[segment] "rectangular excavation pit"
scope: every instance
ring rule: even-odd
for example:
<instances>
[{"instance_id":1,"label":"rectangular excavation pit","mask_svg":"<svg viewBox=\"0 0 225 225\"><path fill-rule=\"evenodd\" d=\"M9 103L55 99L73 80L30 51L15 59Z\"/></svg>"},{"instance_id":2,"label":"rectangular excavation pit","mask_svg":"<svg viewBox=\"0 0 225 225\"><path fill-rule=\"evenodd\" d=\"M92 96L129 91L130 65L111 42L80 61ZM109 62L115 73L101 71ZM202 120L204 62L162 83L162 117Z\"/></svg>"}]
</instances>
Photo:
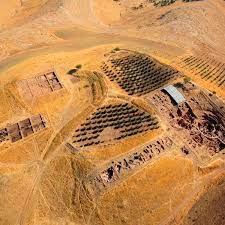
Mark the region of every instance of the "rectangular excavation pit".
<instances>
[{"instance_id":1,"label":"rectangular excavation pit","mask_svg":"<svg viewBox=\"0 0 225 225\"><path fill-rule=\"evenodd\" d=\"M223 107L223 103L219 99L215 99L202 89L195 87L194 92L192 89L193 85L189 84L185 84L183 88L184 88L187 101L180 104L181 105L175 106L171 101L171 100L167 94L160 91L156 92L153 96L148 99L155 107L159 112L161 116L179 137L183 140L192 151L196 153L203 154L204 151L207 156L212 156L221 151L225 149L225 113ZM188 88L191 88L189 93Z\"/></svg>"},{"instance_id":2,"label":"rectangular excavation pit","mask_svg":"<svg viewBox=\"0 0 225 225\"><path fill-rule=\"evenodd\" d=\"M24 80L17 81L17 85L19 90L20 95L27 101L29 102L38 97L44 96L52 92L59 90L63 88L63 86L60 82L55 72L53 71L49 72L47 72L41 75L38 75L32 78Z\"/></svg>"},{"instance_id":3,"label":"rectangular excavation pit","mask_svg":"<svg viewBox=\"0 0 225 225\"><path fill-rule=\"evenodd\" d=\"M37 76L38 83L40 88L42 92L42 95L45 95L53 91L53 90L50 85L48 81L48 80L45 75L43 75L38 77Z\"/></svg>"},{"instance_id":4,"label":"rectangular excavation pit","mask_svg":"<svg viewBox=\"0 0 225 225\"><path fill-rule=\"evenodd\" d=\"M13 143L18 141L22 139L22 137L19 125L20 124L16 123L14 124L9 125L8 124L7 129L11 142Z\"/></svg>"},{"instance_id":5,"label":"rectangular excavation pit","mask_svg":"<svg viewBox=\"0 0 225 225\"><path fill-rule=\"evenodd\" d=\"M48 73L46 74L46 78L47 78L50 85L53 91L55 91L63 88L63 87L59 81L59 80L54 72L50 72L52 73Z\"/></svg>"},{"instance_id":6,"label":"rectangular excavation pit","mask_svg":"<svg viewBox=\"0 0 225 225\"><path fill-rule=\"evenodd\" d=\"M27 80L27 82L29 89L31 92L32 96L38 97L43 95L43 93L42 89L40 85L40 82L37 81L37 79L31 79Z\"/></svg>"},{"instance_id":7,"label":"rectangular excavation pit","mask_svg":"<svg viewBox=\"0 0 225 225\"><path fill-rule=\"evenodd\" d=\"M2 129L0 131L0 143L4 142L5 141L9 140L8 133L6 128Z\"/></svg>"},{"instance_id":8,"label":"rectangular excavation pit","mask_svg":"<svg viewBox=\"0 0 225 225\"><path fill-rule=\"evenodd\" d=\"M46 127L46 123L41 115L35 115L37 116L32 116L31 118L31 122L34 132L36 132L45 128Z\"/></svg>"},{"instance_id":9,"label":"rectangular excavation pit","mask_svg":"<svg viewBox=\"0 0 225 225\"><path fill-rule=\"evenodd\" d=\"M23 137L26 137L34 133L31 123L30 119L28 119L30 118L26 119L22 121L19 122L19 124L21 131Z\"/></svg>"},{"instance_id":10,"label":"rectangular excavation pit","mask_svg":"<svg viewBox=\"0 0 225 225\"><path fill-rule=\"evenodd\" d=\"M33 134L34 133L46 128L46 122L43 117L39 114L39 115L32 116L31 118L27 118L23 120L18 122L19 123L9 124L7 127L0 130L0 143L10 140L11 140L12 143L16 142Z\"/></svg>"},{"instance_id":11,"label":"rectangular excavation pit","mask_svg":"<svg viewBox=\"0 0 225 225\"><path fill-rule=\"evenodd\" d=\"M140 167L145 165L150 162L155 158L159 156L163 153L168 151L173 145L174 144L171 138L169 137L164 137L153 141L148 144L137 149L131 153L130 152L125 155L125 156L118 159L112 160L114 161L109 164L104 167L106 168L97 172L97 173L93 179L94 183L94 185L99 191L103 190L113 183L120 179L122 176L126 176L128 173L132 172Z\"/></svg>"}]
</instances>

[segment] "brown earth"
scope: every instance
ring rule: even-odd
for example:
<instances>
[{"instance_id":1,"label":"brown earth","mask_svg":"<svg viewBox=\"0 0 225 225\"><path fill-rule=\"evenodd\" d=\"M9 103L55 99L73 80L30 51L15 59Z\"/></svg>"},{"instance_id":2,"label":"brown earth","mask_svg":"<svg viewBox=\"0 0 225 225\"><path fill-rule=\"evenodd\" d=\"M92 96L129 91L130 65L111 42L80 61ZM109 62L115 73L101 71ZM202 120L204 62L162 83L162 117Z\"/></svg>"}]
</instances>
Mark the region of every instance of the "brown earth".
<instances>
[{"instance_id":1,"label":"brown earth","mask_svg":"<svg viewBox=\"0 0 225 225\"><path fill-rule=\"evenodd\" d=\"M196 224L200 225L200 224L204 225L211 224L219 225L225 223L224 208L225 204L224 193L225 187L225 183L223 179L222 179L218 181L218 183L211 187L207 191L198 201L189 212L187 216L185 218L183 224ZM210 217L208 216L211 215Z\"/></svg>"},{"instance_id":2,"label":"brown earth","mask_svg":"<svg viewBox=\"0 0 225 225\"><path fill-rule=\"evenodd\" d=\"M224 124L224 76L223 72L225 31L223 25L225 21L225 3L221 0L213 0L184 3L180 1L165 7L155 7L145 0L56 0L11 0L0 2L0 130L18 123L20 132L24 132L20 122L35 115L41 115L46 126L36 132L34 123L29 130L32 134L26 137L14 132L22 138L15 142L0 135L0 225L79 225L83 224L100 225L126 224L157 225L206 225L210 224L221 225L225 224L224 215L224 158L223 139L219 145L223 146L213 154L211 145L197 143L196 147L191 146L186 139L189 134L185 129L176 127L167 117L169 111L163 112L151 99L159 93L163 85L145 95L130 95L106 74L102 69L102 63L115 55L119 49L128 49L146 54L162 63L162 68L167 65L179 71L180 76L167 82L167 84L183 83L184 87L179 89L184 95L189 103L202 90L210 97L210 102L221 115ZM82 125L102 106L128 104L157 119L159 127L117 140L113 140L114 136L119 138L120 132L113 127L103 130L98 139L104 143L80 147L73 142L75 130L82 129ZM143 158L131 163L118 174L105 172L118 162L122 162L132 156L143 155L143 149L168 136L173 142L172 146L156 147L150 159ZM198 58L195 65L191 63L183 69L181 61L184 57L192 55L204 59L203 76L199 76ZM206 101L198 103L203 105L202 110L192 105L192 110L198 115L210 113L203 108L210 104ZM191 77L195 89L183 81L185 76ZM221 82L214 83L204 78L205 73ZM54 71L58 80L43 77ZM166 105L176 111L176 107L167 100ZM132 117L125 114L123 119L128 123ZM217 133L218 137L224 138L223 130ZM101 121L112 116L109 112ZM222 65L221 69L215 69L216 65ZM116 120L109 123L119 121L119 116L115 116ZM76 65L81 65L82 69L76 69ZM96 181L100 177L105 179ZM81 138L86 138L84 133Z\"/></svg>"}]
</instances>

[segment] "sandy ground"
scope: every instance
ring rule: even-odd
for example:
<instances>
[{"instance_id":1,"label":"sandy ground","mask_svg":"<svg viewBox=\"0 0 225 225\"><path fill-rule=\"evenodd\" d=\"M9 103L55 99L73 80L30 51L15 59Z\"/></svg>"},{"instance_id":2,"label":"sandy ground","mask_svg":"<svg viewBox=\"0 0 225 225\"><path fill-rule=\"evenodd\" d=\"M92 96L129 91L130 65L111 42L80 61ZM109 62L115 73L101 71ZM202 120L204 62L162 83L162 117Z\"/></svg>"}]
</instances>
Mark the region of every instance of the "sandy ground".
<instances>
[{"instance_id":1,"label":"sandy ground","mask_svg":"<svg viewBox=\"0 0 225 225\"><path fill-rule=\"evenodd\" d=\"M119 144L102 148L93 148L91 152L86 151L80 154L71 153L64 145L72 130L77 126L100 105L106 101L110 95L100 96L95 103L88 78L74 83L73 78L66 73L80 63L85 71L99 71L99 66L106 54L116 47L127 48L149 54L169 65L178 57L188 53L211 53L224 60L224 37L225 8L223 0L211 0L192 3L177 3L168 7L156 8L146 3L143 9L134 10L130 8L144 1L122 0L118 2L111 0L64 0L56 1L26 0L21 6L19 1L10 0L5 3L0 3L0 10L4 13L0 14L0 105L0 127L41 112L49 121L49 128L17 144L0 145L0 225L80 225L147 224L169 225L181 224L190 225L205 224L212 211L216 212L219 217L222 212L215 204L209 207L205 202L205 198L210 202L221 199L220 205L224 206L223 191L224 185L222 181L217 185L224 170L224 161L202 167L198 163L181 155L178 146L166 155L138 170L101 195L95 194L88 180L91 174L113 159L164 133L147 134ZM17 80L27 79L54 67L65 89L28 104L21 98L15 85ZM117 99L120 93L116 88L110 91ZM213 195L216 189L218 195ZM196 220L195 208L198 216Z\"/></svg>"},{"instance_id":2,"label":"sandy ground","mask_svg":"<svg viewBox=\"0 0 225 225\"><path fill-rule=\"evenodd\" d=\"M125 36L131 36L163 43L179 47L185 48L192 51L201 50L212 50L216 48L218 53L223 53L220 44L224 37L223 27L221 21L224 20L223 15L223 6L220 1L212 1L200 2L192 4L185 4L177 3L171 6L160 9L149 7L139 10L132 10L113 1L101 1L101 4L96 0L92 2L88 0L82 1L76 1L70 0L57 4L50 1L32 15L27 18L27 10L22 11L18 17L20 26L5 31L0 34L2 59L25 50L36 48L42 46L54 44L61 40L54 36L54 30L58 30L67 27L79 27L94 31L109 34L115 34ZM205 18L209 18L214 21L213 27L209 21L205 21ZM122 13L122 16L118 16L116 12ZM56 10L50 10L56 6ZM103 13L106 11L106 18ZM160 35L164 33L168 35ZM203 21L200 23L197 21Z\"/></svg>"},{"instance_id":3,"label":"sandy ground","mask_svg":"<svg viewBox=\"0 0 225 225\"><path fill-rule=\"evenodd\" d=\"M13 18L20 8L21 7L20 2L19 0L8 0L10 1L5 1L0 3L1 12L0 21L0 30L2 30L2 28L9 20Z\"/></svg>"}]
</instances>

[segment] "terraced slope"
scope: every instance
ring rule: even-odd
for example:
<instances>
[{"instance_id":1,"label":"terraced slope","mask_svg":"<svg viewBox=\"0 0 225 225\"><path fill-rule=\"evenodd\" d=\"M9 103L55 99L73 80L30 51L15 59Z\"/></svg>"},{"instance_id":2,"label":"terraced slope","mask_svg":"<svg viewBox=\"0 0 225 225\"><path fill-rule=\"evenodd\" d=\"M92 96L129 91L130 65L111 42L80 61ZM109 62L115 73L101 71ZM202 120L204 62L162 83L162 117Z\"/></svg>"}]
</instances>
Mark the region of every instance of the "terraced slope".
<instances>
[{"instance_id":1,"label":"terraced slope","mask_svg":"<svg viewBox=\"0 0 225 225\"><path fill-rule=\"evenodd\" d=\"M181 69L187 72L189 72L193 74L193 75L202 79L217 86L217 87L224 88L225 86L225 64L212 57L203 57L190 55L181 58L179 64L178 64Z\"/></svg>"},{"instance_id":2,"label":"terraced slope","mask_svg":"<svg viewBox=\"0 0 225 225\"><path fill-rule=\"evenodd\" d=\"M107 61L102 64L102 69L107 76L108 76L110 80L116 83L130 95L136 95L138 96L146 94L159 88L163 86L173 79L178 77L179 75L178 71L166 65L160 63L156 60L152 58L147 55L135 52L127 51L121 51L112 54Z\"/></svg>"},{"instance_id":3,"label":"terraced slope","mask_svg":"<svg viewBox=\"0 0 225 225\"><path fill-rule=\"evenodd\" d=\"M87 119L85 123L81 124L80 128L78 128L73 136L72 143L80 147L84 147L106 143L110 141L116 140L120 140L131 136L143 133L156 129L159 127L157 119L152 115L140 109L133 105L126 103L118 103L116 104L109 104L99 108L97 110L92 116Z\"/></svg>"}]
</instances>

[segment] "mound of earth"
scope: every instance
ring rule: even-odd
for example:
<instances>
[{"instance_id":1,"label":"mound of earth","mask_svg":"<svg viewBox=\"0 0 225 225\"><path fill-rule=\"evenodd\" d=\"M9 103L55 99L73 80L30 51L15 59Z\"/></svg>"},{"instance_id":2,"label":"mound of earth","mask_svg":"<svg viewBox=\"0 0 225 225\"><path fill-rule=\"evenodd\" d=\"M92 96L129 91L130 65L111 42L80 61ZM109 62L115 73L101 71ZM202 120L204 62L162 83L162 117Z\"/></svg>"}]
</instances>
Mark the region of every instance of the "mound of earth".
<instances>
[{"instance_id":1,"label":"mound of earth","mask_svg":"<svg viewBox=\"0 0 225 225\"><path fill-rule=\"evenodd\" d=\"M127 0L29 0L16 1L11 0L0 4L0 99L0 225L7 225L140 225L201 225L224 225L225 116L224 99L225 94L224 33L225 8L223 0L183 1L173 1L168 6L167 1ZM161 7L161 2L165 2L165 6ZM153 2L160 2L159 6Z\"/></svg>"}]
</instances>

